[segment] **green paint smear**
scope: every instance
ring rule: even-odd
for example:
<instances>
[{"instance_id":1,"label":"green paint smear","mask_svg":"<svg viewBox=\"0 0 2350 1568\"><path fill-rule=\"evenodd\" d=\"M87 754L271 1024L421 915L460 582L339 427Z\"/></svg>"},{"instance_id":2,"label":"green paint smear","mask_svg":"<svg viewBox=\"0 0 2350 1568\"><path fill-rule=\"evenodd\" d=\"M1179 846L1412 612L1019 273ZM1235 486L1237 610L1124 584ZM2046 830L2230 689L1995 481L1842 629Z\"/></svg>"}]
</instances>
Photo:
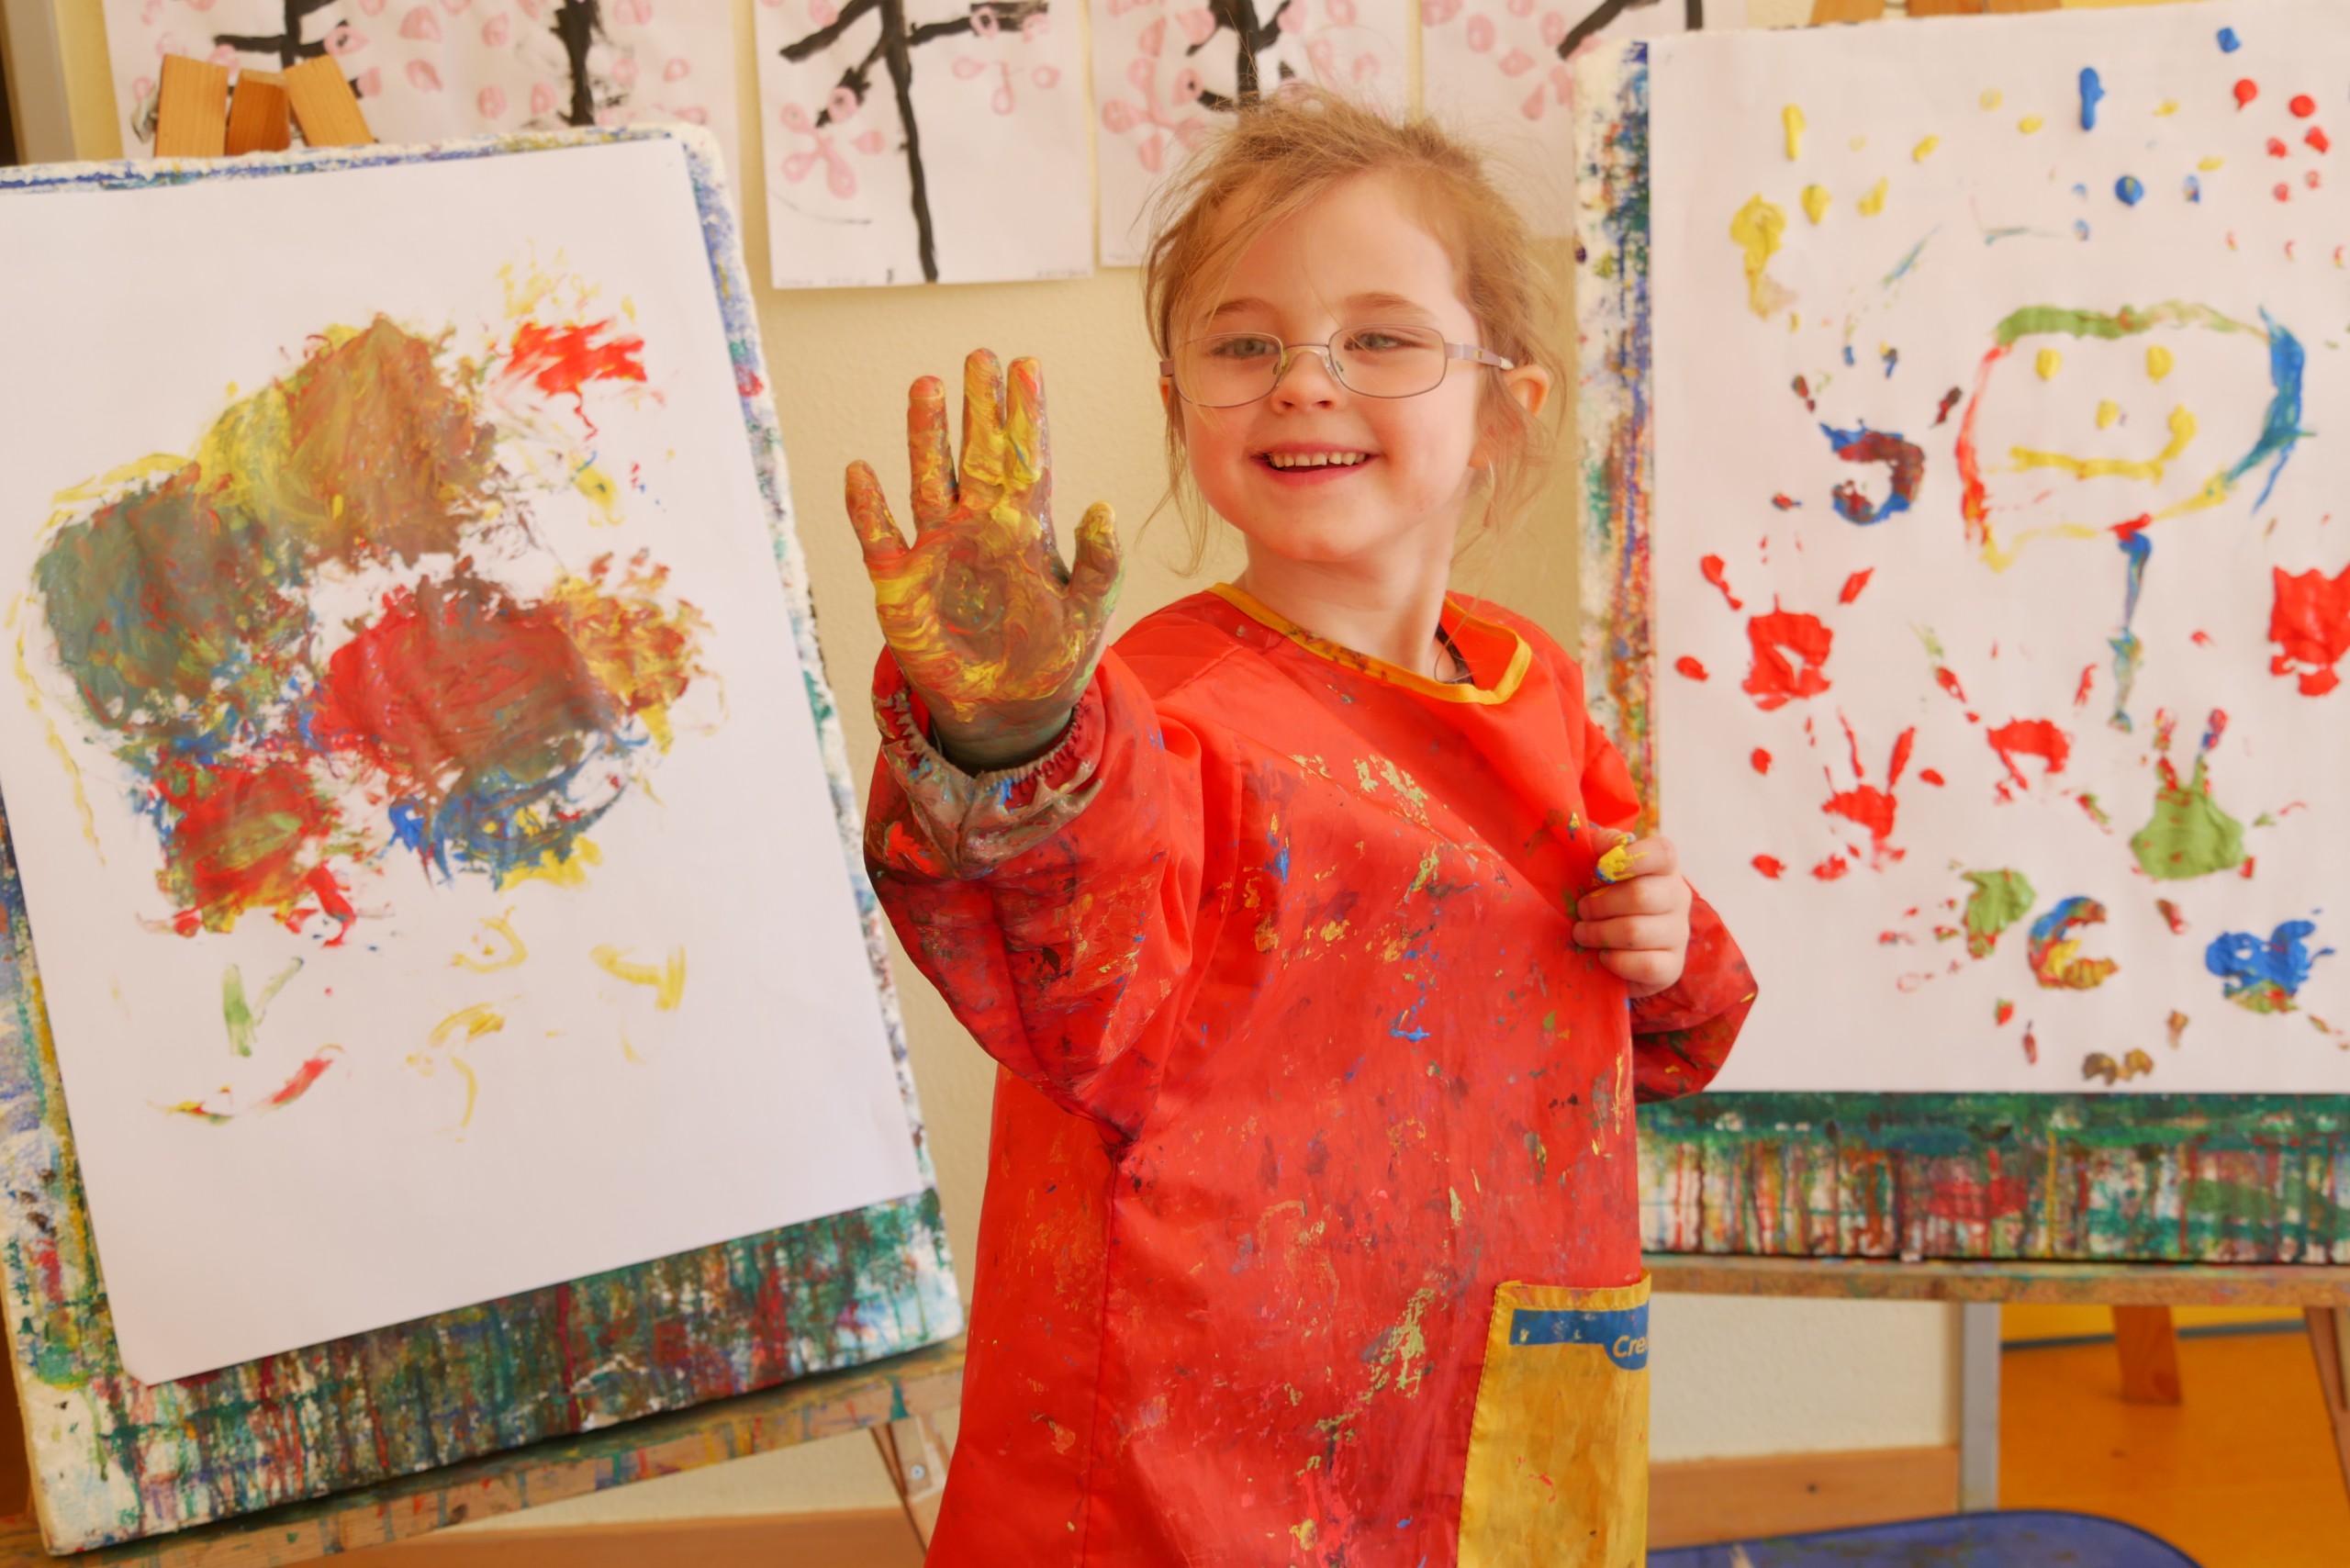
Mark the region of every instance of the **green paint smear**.
<instances>
[{"instance_id":1,"label":"green paint smear","mask_svg":"<svg viewBox=\"0 0 2350 1568\"><path fill-rule=\"evenodd\" d=\"M224 972L222 983L224 1024L232 1051L240 1057L252 1057L258 1031L273 998L302 969L304 961L298 958L266 984L256 1001L249 1004L240 967L231 963Z\"/></svg>"},{"instance_id":2,"label":"green paint smear","mask_svg":"<svg viewBox=\"0 0 2350 1568\"><path fill-rule=\"evenodd\" d=\"M2263 981L2253 985L2226 992L2227 1000L2246 1010L2256 1014L2271 1015L2297 1011L2291 993L2273 981Z\"/></svg>"},{"instance_id":3,"label":"green paint smear","mask_svg":"<svg viewBox=\"0 0 2350 1568\"><path fill-rule=\"evenodd\" d=\"M2266 337L2260 328L2228 317L2206 306L2169 301L2140 308L2126 307L2117 312L2106 313L2052 306L2032 306L2017 309L1999 323L1994 334L2000 346L2009 347L2025 337L2048 333L2111 341L2143 333L2159 327L2199 328L2225 332L2244 332Z\"/></svg>"},{"instance_id":4,"label":"green paint smear","mask_svg":"<svg viewBox=\"0 0 2350 1568\"><path fill-rule=\"evenodd\" d=\"M2141 868L2148 877L2164 880L2184 880L2232 868L2244 863L2243 824L2217 805L2210 791L2206 759L2199 758L2188 781L2183 787L2169 778L2158 788L2152 819L2129 841Z\"/></svg>"},{"instance_id":5,"label":"green paint smear","mask_svg":"<svg viewBox=\"0 0 2350 1568\"><path fill-rule=\"evenodd\" d=\"M1969 955L1978 960L1991 955L2002 932L2029 913L2036 899L2035 890L2023 873L2009 869L1962 873L1974 889L1964 912Z\"/></svg>"}]
</instances>

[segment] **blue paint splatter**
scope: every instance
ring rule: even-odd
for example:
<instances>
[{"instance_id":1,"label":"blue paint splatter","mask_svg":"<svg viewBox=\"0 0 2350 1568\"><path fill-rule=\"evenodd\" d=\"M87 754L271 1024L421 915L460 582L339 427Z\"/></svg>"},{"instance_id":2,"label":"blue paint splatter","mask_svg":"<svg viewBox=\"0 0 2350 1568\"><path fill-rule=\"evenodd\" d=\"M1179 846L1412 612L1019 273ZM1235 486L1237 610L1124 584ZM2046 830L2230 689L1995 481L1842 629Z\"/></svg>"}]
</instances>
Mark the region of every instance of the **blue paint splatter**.
<instances>
[{"instance_id":1,"label":"blue paint splatter","mask_svg":"<svg viewBox=\"0 0 2350 1568\"><path fill-rule=\"evenodd\" d=\"M2085 131L2096 129L2098 104L2106 95L2098 71L2094 68L2085 68L2079 73L2080 115L2081 127Z\"/></svg>"},{"instance_id":2,"label":"blue paint splatter","mask_svg":"<svg viewBox=\"0 0 2350 1568\"><path fill-rule=\"evenodd\" d=\"M2255 511L2266 504L2284 466L2299 439L2307 432L2300 428L2306 353L2297 338L2280 325L2264 309L2261 316L2269 332L2273 398L2265 416L2261 434L2254 448L2227 472L2226 480L2232 486L2249 471L2274 457L2274 465L2254 506Z\"/></svg>"},{"instance_id":3,"label":"blue paint splatter","mask_svg":"<svg viewBox=\"0 0 2350 1568\"><path fill-rule=\"evenodd\" d=\"M1848 367L1856 364L1854 351L1851 344L1847 343L1843 348L1842 354L1843 362Z\"/></svg>"},{"instance_id":4,"label":"blue paint splatter","mask_svg":"<svg viewBox=\"0 0 2350 1568\"><path fill-rule=\"evenodd\" d=\"M2115 186L2115 195L2127 206L2135 206L2143 198L2144 186L2135 176L2124 175L2118 180Z\"/></svg>"},{"instance_id":5,"label":"blue paint splatter","mask_svg":"<svg viewBox=\"0 0 2350 1568\"><path fill-rule=\"evenodd\" d=\"M2310 951L2306 942L2317 931L2313 921L2298 920L2280 923L2266 941L2250 933L2226 933L2211 941L2206 952L2206 969L2223 980L2225 997L2252 1011L2266 1013L2294 1011L2294 997L2309 978L2315 959L2333 954L2331 947Z\"/></svg>"},{"instance_id":6,"label":"blue paint splatter","mask_svg":"<svg viewBox=\"0 0 2350 1568\"><path fill-rule=\"evenodd\" d=\"M2076 238L2084 242L2090 239L2090 228L2085 219L2076 219L2074 224L2074 229Z\"/></svg>"},{"instance_id":7,"label":"blue paint splatter","mask_svg":"<svg viewBox=\"0 0 2350 1568\"><path fill-rule=\"evenodd\" d=\"M2199 177L2191 174L2184 179L2184 192L2187 201L2199 203L2201 199L2201 191Z\"/></svg>"},{"instance_id":8,"label":"blue paint splatter","mask_svg":"<svg viewBox=\"0 0 2350 1568\"><path fill-rule=\"evenodd\" d=\"M2241 46L2241 41L2234 30L2231 28L2223 28L2217 33L2217 40L2221 50L2228 53L2235 52Z\"/></svg>"},{"instance_id":9,"label":"blue paint splatter","mask_svg":"<svg viewBox=\"0 0 2350 1568\"><path fill-rule=\"evenodd\" d=\"M1897 368L1899 358L1899 352L1897 348L1889 346L1882 351L1882 357L1885 368L1885 376L1889 379Z\"/></svg>"}]
</instances>

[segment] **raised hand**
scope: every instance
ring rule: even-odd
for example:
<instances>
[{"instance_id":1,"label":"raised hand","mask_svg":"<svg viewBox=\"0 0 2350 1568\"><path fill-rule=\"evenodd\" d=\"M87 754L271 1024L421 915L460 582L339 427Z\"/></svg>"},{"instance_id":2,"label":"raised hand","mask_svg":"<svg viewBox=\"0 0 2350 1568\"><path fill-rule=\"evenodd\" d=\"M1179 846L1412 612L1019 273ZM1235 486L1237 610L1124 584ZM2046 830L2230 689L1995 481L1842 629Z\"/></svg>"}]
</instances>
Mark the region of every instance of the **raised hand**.
<instances>
[{"instance_id":1,"label":"raised hand","mask_svg":"<svg viewBox=\"0 0 2350 1568\"><path fill-rule=\"evenodd\" d=\"M907 423L915 540L906 544L872 468L860 460L846 470L847 505L873 584L883 633L908 680L923 698L949 756L974 770L1013 766L1048 748L1060 734L1098 660L1119 588L1121 567L1111 509L1102 502L1089 508L1080 525L1075 569L1064 568L1055 547L1049 513L1050 456L1040 368L1034 358L1013 361L1009 382L994 353L980 349L966 361L961 462L957 468L947 435L943 386L935 377L923 377L912 386Z\"/></svg>"}]
</instances>

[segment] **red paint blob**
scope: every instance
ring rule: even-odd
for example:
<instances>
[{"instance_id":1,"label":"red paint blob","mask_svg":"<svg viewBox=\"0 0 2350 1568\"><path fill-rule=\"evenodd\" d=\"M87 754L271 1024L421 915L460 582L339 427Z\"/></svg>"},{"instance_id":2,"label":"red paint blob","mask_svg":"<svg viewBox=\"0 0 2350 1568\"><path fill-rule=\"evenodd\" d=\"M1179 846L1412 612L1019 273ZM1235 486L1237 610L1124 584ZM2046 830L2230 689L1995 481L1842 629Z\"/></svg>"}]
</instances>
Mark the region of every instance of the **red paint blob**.
<instances>
[{"instance_id":1,"label":"red paint blob","mask_svg":"<svg viewBox=\"0 0 2350 1568\"><path fill-rule=\"evenodd\" d=\"M1962 686L1956 675L1946 667L1938 666L1933 673L1939 686L1961 703L1964 703L1966 699Z\"/></svg>"},{"instance_id":2,"label":"red paint blob","mask_svg":"<svg viewBox=\"0 0 2350 1568\"><path fill-rule=\"evenodd\" d=\"M2304 94L2295 95L2288 103L2288 108L2291 114L2298 118L2307 118L2313 115L2317 106L2312 96Z\"/></svg>"},{"instance_id":3,"label":"red paint blob","mask_svg":"<svg viewBox=\"0 0 2350 1568\"><path fill-rule=\"evenodd\" d=\"M2248 77L2238 81L2233 87L2233 95L2240 109L2247 106L2257 98L2259 92L2258 84Z\"/></svg>"},{"instance_id":4,"label":"red paint blob","mask_svg":"<svg viewBox=\"0 0 2350 1568\"><path fill-rule=\"evenodd\" d=\"M2028 1022L2023 1037L2023 1046L2028 1063L2036 1064L2038 1058L2037 1043L2032 1025Z\"/></svg>"},{"instance_id":5,"label":"red paint blob","mask_svg":"<svg viewBox=\"0 0 2350 1568\"><path fill-rule=\"evenodd\" d=\"M1736 611L1743 609L1742 601L1735 596L1727 581L1724 559L1718 555L1708 554L1700 558L1700 571L1705 579L1720 592L1731 610Z\"/></svg>"},{"instance_id":6,"label":"red paint blob","mask_svg":"<svg viewBox=\"0 0 2350 1568\"><path fill-rule=\"evenodd\" d=\"M1842 855L1832 855L1811 868L1810 875L1822 882L1837 880L1846 875L1850 868L1850 864Z\"/></svg>"},{"instance_id":7,"label":"red paint blob","mask_svg":"<svg viewBox=\"0 0 2350 1568\"><path fill-rule=\"evenodd\" d=\"M1832 633L1815 615L1776 610L1750 619L1749 634L1753 658L1742 688L1763 711L1774 711L1791 700L1810 699L1830 689L1825 668L1832 645Z\"/></svg>"},{"instance_id":8,"label":"red paint blob","mask_svg":"<svg viewBox=\"0 0 2350 1568\"><path fill-rule=\"evenodd\" d=\"M2280 650L2269 662L2272 676L2297 676L2300 692L2316 698L2334 690L2342 680L2336 666L2350 651L2350 565L2330 578L2320 568L2291 575L2280 567L2272 568L2274 595L2268 637Z\"/></svg>"},{"instance_id":9,"label":"red paint blob","mask_svg":"<svg viewBox=\"0 0 2350 1568\"><path fill-rule=\"evenodd\" d=\"M1866 587L1873 577L1873 567L1853 573L1846 580L1840 593L1839 602L1847 605L1855 602Z\"/></svg>"},{"instance_id":10,"label":"red paint blob","mask_svg":"<svg viewBox=\"0 0 2350 1568\"><path fill-rule=\"evenodd\" d=\"M1920 770L1919 778L1921 782L1938 788L1946 786L1946 778L1938 769L1928 767Z\"/></svg>"},{"instance_id":11,"label":"red paint blob","mask_svg":"<svg viewBox=\"0 0 2350 1568\"><path fill-rule=\"evenodd\" d=\"M2091 694L2095 677L2095 665L2084 666L2076 689L2074 704L2076 708L2086 706Z\"/></svg>"},{"instance_id":12,"label":"red paint blob","mask_svg":"<svg viewBox=\"0 0 2350 1568\"><path fill-rule=\"evenodd\" d=\"M2317 151L2322 153L2330 151L2331 143L2326 132L2321 128L2312 126L2304 137L2305 143Z\"/></svg>"},{"instance_id":13,"label":"red paint blob","mask_svg":"<svg viewBox=\"0 0 2350 1568\"><path fill-rule=\"evenodd\" d=\"M518 379L527 378L548 396L570 396L578 404L582 423L587 423L583 388L588 382L601 380L645 381L643 339L628 337L597 342L597 336L610 330L610 321L551 328L527 322L518 329L509 352L508 376Z\"/></svg>"},{"instance_id":14,"label":"red paint blob","mask_svg":"<svg viewBox=\"0 0 2350 1568\"><path fill-rule=\"evenodd\" d=\"M2003 1026L2011 1021L2015 1011L2013 1002L2003 1000L1998 1002L1995 1011L1995 1019L1998 1025Z\"/></svg>"},{"instance_id":15,"label":"red paint blob","mask_svg":"<svg viewBox=\"0 0 2350 1568\"><path fill-rule=\"evenodd\" d=\"M2199 629L2191 633L2190 639L2195 644L2208 648L2213 645L2212 641L2207 632Z\"/></svg>"},{"instance_id":16,"label":"red paint blob","mask_svg":"<svg viewBox=\"0 0 2350 1568\"><path fill-rule=\"evenodd\" d=\"M1783 493L1779 493L1773 496L1773 505L1783 511L1792 510L1800 506L1801 502Z\"/></svg>"},{"instance_id":17,"label":"red paint blob","mask_svg":"<svg viewBox=\"0 0 2350 1568\"><path fill-rule=\"evenodd\" d=\"M2020 756L2037 756L2045 763L2047 775L2061 774L2069 756L2071 738L2050 720L2018 720L1986 732L1986 741L1999 756L2018 787L2029 788L2030 781L2017 761Z\"/></svg>"},{"instance_id":18,"label":"red paint blob","mask_svg":"<svg viewBox=\"0 0 2350 1568\"><path fill-rule=\"evenodd\" d=\"M1693 655L1683 655L1675 661L1674 667L1679 674L1690 679L1702 682L1709 678L1708 672L1701 662Z\"/></svg>"},{"instance_id":19,"label":"red paint blob","mask_svg":"<svg viewBox=\"0 0 2350 1568\"><path fill-rule=\"evenodd\" d=\"M2286 183L2279 183L2274 188L2273 195L2278 202L2288 202L2291 198L2291 193L2289 185Z\"/></svg>"},{"instance_id":20,"label":"red paint blob","mask_svg":"<svg viewBox=\"0 0 2350 1568\"><path fill-rule=\"evenodd\" d=\"M1774 857L1764 854L1754 857L1751 862L1754 868L1767 879L1776 879L1782 876L1785 869L1785 864Z\"/></svg>"},{"instance_id":21,"label":"red paint blob","mask_svg":"<svg viewBox=\"0 0 2350 1568\"><path fill-rule=\"evenodd\" d=\"M2270 156L2277 158L2288 157L2289 148L2281 139L2273 137L2266 141L2266 151Z\"/></svg>"},{"instance_id":22,"label":"red paint blob","mask_svg":"<svg viewBox=\"0 0 2350 1568\"><path fill-rule=\"evenodd\" d=\"M2173 935L2185 935L2188 927L2182 913L2172 901L2165 899L2157 899L2157 907Z\"/></svg>"},{"instance_id":23,"label":"red paint blob","mask_svg":"<svg viewBox=\"0 0 2350 1568\"><path fill-rule=\"evenodd\" d=\"M1904 852L1889 844L1898 807L1895 792L1912 754L1916 734L1914 727L1904 731L1895 743L1888 769L1888 782L1883 790L1865 783L1832 794L1821 809L1827 813L1841 816L1864 829L1870 834L1872 860L1874 864L1902 858Z\"/></svg>"},{"instance_id":24,"label":"red paint blob","mask_svg":"<svg viewBox=\"0 0 2350 1568\"><path fill-rule=\"evenodd\" d=\"M1757 747L1752 751L1750 760L1754 771L1760 775L1767 775L1773 764L1772 755L1766 748Z\"/></svg>"}]
</instances>

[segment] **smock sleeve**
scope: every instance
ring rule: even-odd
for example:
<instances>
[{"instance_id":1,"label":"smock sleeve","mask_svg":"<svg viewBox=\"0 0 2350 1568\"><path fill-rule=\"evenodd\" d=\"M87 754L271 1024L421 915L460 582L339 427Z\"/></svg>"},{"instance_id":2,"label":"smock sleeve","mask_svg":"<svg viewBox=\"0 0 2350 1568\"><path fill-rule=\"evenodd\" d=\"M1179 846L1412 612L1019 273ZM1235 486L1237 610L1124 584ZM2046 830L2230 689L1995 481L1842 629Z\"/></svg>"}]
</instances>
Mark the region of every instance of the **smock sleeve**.
<instances>
[{"instance_id":1,"label":"smock sleeve","mask_svg":"<svg viewBox=\"0 0 2350 1568\"><path fill-rule=\"evenodd\" d=\"M1152 1023L1175 1007L1191 962L1203 861L1200 746L1188 727L1161 720L1142 683L1113 651L1106 653L1061 742L1045 756L1016 769L969 775L929 743L927 716L890 655L882 654L873 692L882 744L865 831L867 863L880 901L907 950L991 1057L1068 1111L1097 1120L1112 1137L1131 1137L1149 1108L1160 1073Z\"/></svg>"},{"instance_id":2,"label":"smock sleeve","mask_svg":"<svg viewBox=\"0 0 2350 1568\"><path fill-rule=\"evenodd\" d=\"M1631 1002L1636 1094L1640 1103L1675 1098L1701 1091L1719 1071L1756 997L1756 985L1743 955L1716 911L1693 887L1690 936L1683 975L1673 987ZM1600 826L1636 832L1641 812L1627 766L1603 730L1585 717L1585 764L1581 786L1586 812Z\"/></svg>"}]
</instances>

